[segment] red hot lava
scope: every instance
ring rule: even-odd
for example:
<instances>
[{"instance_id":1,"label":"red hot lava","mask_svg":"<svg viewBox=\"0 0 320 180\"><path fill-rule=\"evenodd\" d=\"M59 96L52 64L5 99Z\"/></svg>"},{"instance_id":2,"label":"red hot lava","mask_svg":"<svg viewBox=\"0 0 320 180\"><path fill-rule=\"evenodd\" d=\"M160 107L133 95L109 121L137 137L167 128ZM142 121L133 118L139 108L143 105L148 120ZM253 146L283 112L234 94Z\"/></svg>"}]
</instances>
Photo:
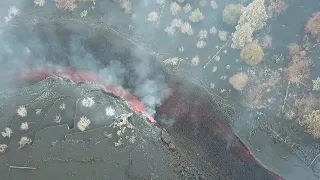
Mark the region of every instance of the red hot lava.
<instances>
[{"instance_id":1,"label":"red hot lava","mask_svg":"<svg viewBox=\"0 0 320 180\"><path fill-rule=\"evenodd\" d=\"M75 82L90 82L98 84L102 86L105 92L114 94L114 95L118 96L127 102L131 108L141 113L146 116L149 121L153 123L156 122L152 116L146 113L145 109L145 105L136 97L121 87L115 84L109 84L105 82L103 78L93 73L87 71L81 70L74 68L63 69L65 70L51 69L44 69L40 71L36 72L31 69L24 69L17 75L13 77L15 78L9 80L14 82L35 81L39 81L53 75L63 78L69 79ZM197 96L193 94L189 94L187 95L179 90L180 87L175 87L176 83L174 86L175 89L171 89L171 93L170 96L163 104L159 109L160 112L170 115L174 117L187 117L192 120L196 120L204 123L209 120L212 121L213 117L213 112L211 107L208 103L203 101L199 101ZM225 137L233 136L232 132L229 129L223 121L216 120L215 122L217 126L221 129ZM246 147L240 142L240 148L253 160L255 159L250 153ZM270 172L273 176L280 180L284 179Z\"/></svg>"},{"instance_id":2,"label":"red hot lava","mask_svg":"<svg viewBox=\"0 0 320 180\"><path fill-rule=\"evenodd\" d=\"M103 78L91 72L86 71L73 68L69 68L64 70L52 69L44 69L39 72L36 72L31 69L23 69L20 74L14 77L13 80L14 82L33 81L39 81L53 75L63 78L69 79L75 82L90 82L98 84L102 86L105 92L113 94L121 98L127 102L131 108L137 111L142 113L152 123L156 122L152 116L145 112L145 105L136 97L121 87L115 84L109 84L105 82Z\"/></svg>"},{"instance_id":3,"label":"red hot lava","mask_svg":"<svg viewBox=\"0 0 320 180\"><path fill-rule=\"evenodd\" d=\"M241 151L238 151L238 156L239 158L243 157L242 152L252 160L256 162L255 158L252 155L246 146L232 133L227 125L217 117L215 117L213 112L212 107L209 103L201 98L196 94L184 91L184 88L179 85L179 83L174 83L169 87L172 87L169 98L159 107L159 112L181 120L182 121L187 120L194 122L196 121L205 124L209 124L207 123L213 121L221 131L222 137L228 142L227 138L230 137L236 141L235 143L238 144ZM280 180L284 180L283 178L267 170L275 179Z\"/></svg>"}]
</instances>

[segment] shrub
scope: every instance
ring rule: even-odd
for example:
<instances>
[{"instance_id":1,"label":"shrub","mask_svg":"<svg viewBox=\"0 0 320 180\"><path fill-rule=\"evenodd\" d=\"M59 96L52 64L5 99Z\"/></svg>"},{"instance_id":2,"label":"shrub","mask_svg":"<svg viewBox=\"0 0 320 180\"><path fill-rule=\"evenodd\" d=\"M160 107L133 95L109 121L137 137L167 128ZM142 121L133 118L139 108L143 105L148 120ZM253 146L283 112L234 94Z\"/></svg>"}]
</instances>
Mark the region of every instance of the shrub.
<instances>
[{"instance_id":1,"label":"shrub","mask_svg":"<svg viewBox=\"0 0 320 180\"><path fill-rule=\"evenodd\" d=\"M262 60L264 56L264 53L262 48L259 44L255 43L249 43L251 44L247 44L241 51L240 55L243 60L248 64L252 66L259 64Z\"/></svg>"},{"instance_id":2,"label":"shrub","mask_svg":"<svg viewBox=\"0 0 320 180\"><path fill-rule=\"evenodd\" d=\"M242 13L242 8L245 7L241 4L230 4L226 6L223 11L222 16L223 21L227 24L237 24L237 23L239 20Z\"/></svg>"},{"instance_id":3,"label":"shrub","mask_svg":"<svg viewBox=\"0 0 320 180\"><path fill-rule=\"evenodd\" d=\"M242 49L244 46L252 42L253 40L252 38L254 30L252 28L250 24L251 23L243 23L245 24L238 25L234 28L237 30L233 33L232 34L232 42L231 47L234 48Z\"/></svg>"},{"instance_id":4,"label":"shrub","mask_svg":"<svg viewBox=\"0 0 320 180\"><path fill-rule=\"evenodd\" d=\"M306 123L306 127L307 127L309 133L313 135L315 138L319 138L320 136L320 111L318 110L313 110L307 117Z\"/></svg>"},{"instance_id":5,"label":"shrub","mask_svg":"<svg viewBox=\"0 0 320 180\"><path fill-rule=\"evenodd\" d=\"M39 7L43 7L45 4L45 0L34 0L34 4Z\"/></svg>"},{"instance_id":6,"label":"shrub","mask_svg":"<svg viewBox=\"0 0 320 180\"><path fill-rule=\"evenodd\" d=\"M250 23L251 26L254 31L256 31L262 29L266 24L268 17L265 6L265 0L253 0L249 5L242 9L242 13L239 20L238 24Z\"/></svg>"},{"instance_id":7,"label":"shrub","mask_svg":"<svg viewBox=\"0 0 320 180\"><path fill-rule=\"evenodd\" d=\"M7 127L7 129L6 127L4 132L1 132L1 133L3 137L7 137L10 138L12 136L13 132L10 128Z\"/></svg>"},{"instance_id":8,"label":"shrub","mask_svg":"<svg viewBox=\"0 0 320 180\"><path fill-rule=\"evenodd\" d=\"M284 71L286 75L289 82L297 84L301 83L306 79L309 77L310 66L310 62L306 60L302 60L300 61L292 61L292 62Z\"/></svg>"},{"instance_id":9,"label":"shrub","mask_svg":"<svg viewBox=\"0 0 320 180\"><path fill-rule=\"evenodd\" d=\"M78 122L77 125L78 129L83 132L84 131L88 128L91 123L91 122L87 117L83 116L82 116Z\"/></svg>"},{"instance_id":10,"label":"shrub","mask_svg":"<svg viewBox=\"0 0 320 180\"><path fill-rule=\"evenodd\" d=\"M56 7L60 9L68 10L69 11L73 11L74 9L74 7L75 9L77 5L76 4L76 0L55 0L56 4Z\"/></svg>"},{"instance_id":11,"label":"shrub","mask_svg":"<svg viewBox=\"0 0 320 180\"><path fill-rule=\"evenodd\" d=\"M308 21L305 27L305 31L306 33L310 33L311 35L316 37L319 36L320 36L320 12L316 12L318 13L314 13L313 15Z\"/></svg>"},{"instance_id":12,"label":"shrub","mask_svg":"<svg viewBox=\"0 0 320 180\"><path fill-rule=\"evenodd\" d=\"M288 5L286 1L287 0L270 0L270 4L267 9L268 11L269 16L275 16L285 13L288 7Z\"/></svg>"},{"instance_id":13,"label":"shrub","mask_svg":"<svg viewBox=\"0 0 320 180\"><path fill-rule=\"evenodd\" d=\"M268 17L265 6L265 0L253 0L249 5L243 8L242 7L241 13L242 11L240 18L236 27L236 31L233 34L232 43L231 47L233 48L237 48L241 49L247 44L252 42L252 36L254 32L263 28L266 24Z\"/></svg>"},{"instance_id":14,"label":"shrub","mask_svg":"<svg viewBox=\"0 0 320 180\"><path fill-rule=\"evenodd\" d=\"M311 62L305 57L306 53L305 51L301 50L301 48L296 44L290 44L289 47L289 53L292 59L288 67L284 69L285 75L286 73L287 78L290 83L294 83L296 84L303 83L303 81L309 77L310 72L310 68Z\"/></svg>"},{"instance_id":15,"label":"shrub","mask_svg":"<svg viewBox=\"0 0 320 180\"><path fill-rule=\"evenodd\" d=\"M229 82L232 86L234 88L237 90L241 91L246 85L248 81L248 77L247 74L243 73L244 72L240 72L232 76L229 80Z\"/></svg>"},{"instance_id":16,"label":"shrub","mask_svg":"<svg viewBox=\"0 0 320 180\"><path fill-rule=\"evenodd\" d=\"M318 76L316 80L312 80L313 84L313 91L320 91L320 79Z\"/></svg>"},{"instance_id":17,"label":"shrub","mask_svg":"<svg viewBox=\"0 0 320 180\"><path fill-rule=\"evenodd\" d=\"M31 144L32 142L33 141L29 138L24 136L22 137L21 138L19 142L18 141L19 145L19 149L25 147L27 145Z\"/></svg>"},{"instance_id":18,"label":"shrub","mask_svg":"<svg viewBox=\"0 0 320 180\"><path fill-rule=\"evenodd\" d=\"M0 154L6 153L5 152L8 147L6 144L0 144Z\"/></svg>"}]
</instances>

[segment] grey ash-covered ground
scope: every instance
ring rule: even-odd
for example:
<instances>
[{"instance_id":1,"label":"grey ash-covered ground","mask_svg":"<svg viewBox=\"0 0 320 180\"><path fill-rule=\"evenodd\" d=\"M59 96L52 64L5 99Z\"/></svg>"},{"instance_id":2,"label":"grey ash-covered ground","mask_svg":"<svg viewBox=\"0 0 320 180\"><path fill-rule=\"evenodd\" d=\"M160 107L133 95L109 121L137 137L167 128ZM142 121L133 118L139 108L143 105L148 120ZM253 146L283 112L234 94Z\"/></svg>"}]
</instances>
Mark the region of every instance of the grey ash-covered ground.
<instances>
[{"instance_id":1,"label":"grey ash-covered ground","mask_svg":"<svg viewBox=\"0 0 320 180\"><path fill-rule=\"evenodd\" d=\"M1 137L1 143L8 146L0 156L0 164L1 179L5 180L22 179L33 179L89 179L93 180L106 179L208 179L187 162L185 155L181 154L168 133L160 128L148 122L145 117L129 108L123 100L110 94L105 93L100 86L89 83L76 83L56 77L50 77L39 82L9 88L1 92L1 121L0 128L4 133L6 127L11 129L13 133L8 137ZM78 123L84 116L90 123L83 132ZM21 137L30 138L22 144ZM28 128L20 125L27 122Z\"/></svg>"},{"instance_id":2,"label":"grey ash-covered ground","mask_svg":"<svg viewBox=\"0 0 320 180\"><path fill-rule=\"evenodd\" d=\"M173 76L181 77L180 81L193 84L184 88L188 90L204 94L204 99L211 101L215 106L211 109L222 109L227 118L221 120L226 122L252 153L255 159L266 168L278 174L283 174L290 178L303 179L298 176L310 173L310 177L320 177L319 146L318 140L313 138L308 135L298 121L289 121L283 118L283 114L296 115L290 111L291 107L282 108L285 104L290 105L302 93L296 93L297 87L291 85L286 94L287 80L283 72L290 60L287 47L290 43L303 44L304 26L312 13L318 11L319 3L315 0L306 3L298 0L290 1L287 12L281 15L268 20L267 26L256 34L254 38L260 41L264 37L273 37L272 45L264 50L265 54L263 61L255 67L248 66L239 57L239 50L230 49L233 27L227 26L221 21L221 12L228 3L236 3L240 2L246 5L251 2L246 0L236 1L176 1L183 7L190 2L193 8L199 8L206 18L202 21L197 23L189 23L190 12L186 13L181 9L177 15L173 15L170 11L172 1L167 1L163 6L154 1L144 1L134 2L130 13L124 13L124 9L119 2L129 2L124 0L114 1L95 1L77 2L77 6L71 13L67 10L57 9L55 2L46 0L44 6L39 7L32 1L17 1L3 1L1 15L8 18L8 9L14 5L20 10L18 15L11 19L9 23L2 23L2 71L8 70L13 71L20 65L40 66L48 64L74 66L96 72L109 65L110 60L115 60L124 65L132 66L141 59L145 59L149 62L156 60ZM186 147L192 147L193 143L202 144L210 155L218 157L207 160L225 163L228 170L223 176L227 179L244 179L249 177L250 173L241 175L233 169L240 168L225 160L221 158L221 152L226 152L224 158L228 158L230 153L229 146L221 146L216 144L216 138L209 135L205 136L204 129L213 127L213 119L203 127L198 129L198 117L194 117L190 126L192 130L188 135L198 141L184 140L179 133L175 134L177 128L167 132L181 141L180 145L190 157L194 157L196 150L190 153ZM179 32L169 37L165 30L174 18L180 18L192 25L194 32L193 36L188 36ZM250 78L248 84L244 92L236 92L227 80L237 72L246 72ZM313 49L307 56L311 55L315 62L312 68L312 75L306 87L301 86L309 94L311 79L315 79L318 73L317 64L317 51ZM196 46L199 39L198 34L203 29L209 33L206 41L207 45L201 49ZM274 72L281 77L277 85L265 87L265 83ZM151 12L156 12L159 16L157 21L148 21ZM130 83L135 81L129 78L128 82L120 85L134 91ZM252 179L263 179L257 175L256 169L250 170ZM228 32L227 39L220 38L219 31ZM186 175L183 166L177 166L176 171ZM247 100L264 100L252 106ZM150 69L156 71L155 66L143 66L140 70ZM41 125L39 129L55 123L51 121ZM257 95L251 92L261 85L267 89L258 88ZM239 114L234 115L230 112L240 107ZM219 168L215 177L221 179ZM21 123L17 123L12 125L20 129ZM28 123L30 129L37 123ZM94 126L92 117L87 117L92 122L90 127ZM174 123L174 127L179 127L181 122ZM35 130L27 135L36 136ZM21 139L12 136L16 143ZM182 125L181 132L188 132ZM12 109L18 108L18 104L12 105ZM145 51L149 56L136 51ZM192 113L198 109L187 109ZM69 127L77 127L72 122ZM167 59L175 60L168 64ZM193 86L201 87L194 91ZM211 2L216 2L216 6L212 6ZM8 151L13 146L9 143ZM132 53L139 57L134 59ZM288 93L288 100L284 104ZM131 76L132 71L126 75Z\"/></svg>"}]
</instances>

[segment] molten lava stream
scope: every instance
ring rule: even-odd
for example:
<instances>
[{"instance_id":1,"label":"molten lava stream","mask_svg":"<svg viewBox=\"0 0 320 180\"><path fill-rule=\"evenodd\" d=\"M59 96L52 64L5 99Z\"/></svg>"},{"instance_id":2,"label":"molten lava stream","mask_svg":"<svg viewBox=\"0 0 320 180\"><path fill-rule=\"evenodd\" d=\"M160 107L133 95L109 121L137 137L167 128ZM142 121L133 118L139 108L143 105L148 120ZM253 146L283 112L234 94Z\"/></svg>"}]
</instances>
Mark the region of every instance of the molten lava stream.
<instances>
[{"instance_id":1,"label":"molten lava stream","mask_svg":"<svg viewBox=\"0 0 320 180\"><path fill-rule=\"evenodd\" d=\"M69 79L75 82L90 82L98 84L102 86L105 92L113 94L121 98L127 102L131 108L142 113L152 123L156 122L152 116L146 113L145 109L145 105L136 97L121 87L115 84L109 85L100 77L94 73L73 68L69 68L64 70L50 69L44 69L36 72L31 69L25 68L17 75L13 77L10 81L20 83L28 81L40 81L50 76L54 75L63 78ZM178 87L174 85L170 92L170 96L159 108L160 112L175 118L188 117L192 119L196 119L202 123L206 123L208 121L212 121L212 109L209 104L204 101L198 99L197 95L191 94L184 94L184 92L180 91ZM225 123L216 119L215 124L221 129L225 137L234 136ZM251 160L255 160L246 147L238 140L240 143L240 148ZM271 175L280 180L284 179L271 172L269 172ZM9 80L5 78L1 79Z\"/></svg>"},{"instance_id":2,"label":"molten lava stream","mask_svg":"<svg viewBox=\"0 0 320 180\"><path fill-rule=\"evenodd\" d=\"M238 158L242 160L245 155L245 160L250 160L255 163L259 164L252 155L248 149L232 132L226 124L222 121L218 119L214 118L213 112L212 108L209 103L202 99L198 95L188 92L184 91L183 88L178 85L178 83L174 83L171 86L170 96L158 109L158 115L164 114L168 117L176 119L178 121L195 121L199 122L203 124L210 124L209 121L214 121L218 129L220 129L223 137L215 137L217 138L221 138L228 142L228 136L235 140L235 143L239 145L237 150L233 151ZM284 180L283 178L273 173L266 169L267 172L277 180Z\"/></svg>"},{"instance_id":3,"label":"molten lava stream","mask_svg":"<svg viewBox=\"0 0 320 180\"><path fill-rule=\"evenodd\" d=\"M152 123L156 122L152 116L145 112L145 105L136 97L121 87L115 84L107 84L103 79L103 78L94 73L73 68L69 68L64 70L59 71L55 69L44 69L40 71L36 72L31 69L24 68L18 75L13 77L12 81L14 82L37 81L39 81L53 75L63 78L72 80L74 82L89 82L98 84L102 86L105 92L114 94L114 95L119 97L126 101L133 110L140 112Z\"/></svg>"}]
</instances>

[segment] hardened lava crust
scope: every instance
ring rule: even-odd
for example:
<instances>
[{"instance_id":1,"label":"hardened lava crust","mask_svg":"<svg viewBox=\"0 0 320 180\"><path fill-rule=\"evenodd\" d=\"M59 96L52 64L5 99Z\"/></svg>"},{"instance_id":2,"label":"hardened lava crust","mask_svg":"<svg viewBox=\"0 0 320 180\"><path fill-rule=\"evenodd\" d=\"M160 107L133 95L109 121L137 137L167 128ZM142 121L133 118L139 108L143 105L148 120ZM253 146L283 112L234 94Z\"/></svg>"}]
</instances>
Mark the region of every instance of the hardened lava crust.
<instances>
[{"instance_id":1,"label":"hardened lava crust","mask_svg":"<svg viewBox=\"0 0 320 180\"><path fill-rule=\"evenodd\" d=\"M2 134L1 138L0 171L2 180L25 179L49 179L120 179L124 180L143 179L208 179L202 173L186 163L184 155L179 152L179 148L175 146L173 141L167 132L149 121L143 114L131 108L127 102L111 93L106 92L100 85L83 82L75 82L55 76L51 76L39 81L21 83L1 88L1 106L0 110L1 116L0 127ZM224 179L217 174L218 179Z\"/></svg>"}]
</instances>

